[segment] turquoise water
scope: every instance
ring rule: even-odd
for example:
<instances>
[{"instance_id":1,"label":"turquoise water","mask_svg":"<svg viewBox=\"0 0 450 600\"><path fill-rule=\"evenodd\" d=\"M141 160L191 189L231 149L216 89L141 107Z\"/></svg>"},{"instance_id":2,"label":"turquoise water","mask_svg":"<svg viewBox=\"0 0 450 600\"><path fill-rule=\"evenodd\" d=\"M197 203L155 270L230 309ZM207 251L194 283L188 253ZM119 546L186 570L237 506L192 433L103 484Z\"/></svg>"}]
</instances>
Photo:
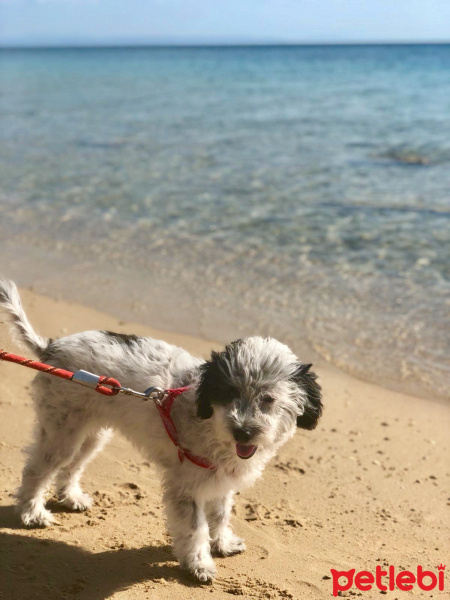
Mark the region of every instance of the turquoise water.
<instances>
[{"instance_id":1,"label":"turquoise water","mask_svg":"<svg viewBox=\"0 0 450 600\"><path fill-rule=\"evenodd\" d=\"M140 318L153 324L224 340L257 332L281 337L304 355L312 352L364 378L418 393L445 395L450 374L449 336L444 327L449 315L450 225L450 46L423 46L75 49L0 52L0 200L1 270L24 284L34 284L37 289L88 302L129 318Z\"/></svg>"}]
</instances>

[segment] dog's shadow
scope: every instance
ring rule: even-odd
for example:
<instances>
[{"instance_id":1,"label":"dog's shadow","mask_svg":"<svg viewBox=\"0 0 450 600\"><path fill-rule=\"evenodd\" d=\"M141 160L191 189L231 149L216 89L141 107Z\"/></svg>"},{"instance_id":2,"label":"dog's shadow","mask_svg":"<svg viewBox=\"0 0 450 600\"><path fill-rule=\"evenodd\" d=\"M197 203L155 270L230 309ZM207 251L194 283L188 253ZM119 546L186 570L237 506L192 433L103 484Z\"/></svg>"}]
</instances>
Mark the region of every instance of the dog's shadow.
<instances>
[{"instance_id":1,"label":"dog's shadow","mask_svg":"<svg viewBox=\"0 0 450 600\"><path fill-rule=\"evenodd\" d=\"M67 598L79 600L103 600L119 590L125 589L139 582L147 581L151 584L159 585L151 581L160 579L177 582L190 587L199 585L183 572L174 560L170 546L164 545L149 546L139 549L126 549L106 551L95 553L62 542L26 536L26 529L20 528L21 534L0 532L0 598L11 600L22 600L29 597L38 600L61 600ZM14 528L18 530L17 517L13 507L0 507L0 528Z\"/></svg>"}]
</instances>

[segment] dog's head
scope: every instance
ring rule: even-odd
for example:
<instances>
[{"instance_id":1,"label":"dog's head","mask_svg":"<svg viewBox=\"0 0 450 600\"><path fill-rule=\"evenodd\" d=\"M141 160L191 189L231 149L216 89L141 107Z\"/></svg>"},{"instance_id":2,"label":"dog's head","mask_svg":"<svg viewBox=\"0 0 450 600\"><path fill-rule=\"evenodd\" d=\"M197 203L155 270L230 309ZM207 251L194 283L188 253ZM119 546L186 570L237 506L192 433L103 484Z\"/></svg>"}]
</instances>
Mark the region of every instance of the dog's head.
<instances>
[{"instance_id":1,"label":"dog's head","mask_svg":"<svg viewBox=\"0 0 450 600\"><path fill-rule=\"evenodd\" d=\"M300 363L288 347L272 338L251 337L233 342L221 352L212 352L210 360L200 366L200 378L197 390L197 413L201 419L215 418L218 435L224 440L235 444L237 455L241 458L251 458L259 447L276 447L291 435L296 426L307 429L314 429L322 412L321 389L314 373L309 370L311 366Z\"/></svg>"}]
</instances>

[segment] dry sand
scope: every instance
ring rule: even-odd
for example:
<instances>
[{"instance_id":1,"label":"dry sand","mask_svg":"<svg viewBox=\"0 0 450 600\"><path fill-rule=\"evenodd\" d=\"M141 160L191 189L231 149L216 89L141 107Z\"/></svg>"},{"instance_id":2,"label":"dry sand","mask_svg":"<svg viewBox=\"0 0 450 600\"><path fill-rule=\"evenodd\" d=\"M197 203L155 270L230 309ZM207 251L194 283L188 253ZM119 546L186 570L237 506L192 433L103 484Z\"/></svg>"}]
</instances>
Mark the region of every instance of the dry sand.
<instances>
[{"instance_id":1,"label":"dry sand","mask_svg":"<svg viewBox=\"0 0 450 600\"><path fill-rule=\"evenodd\" d=\"M332 598L330 568L374 571L377 564L413 570L420 564L434 570L441 561L449 567L449 445L450 405L395 393L355 379L329 366L318 370L324 390L325 413L316 431L299 431L272 462L254 487L237 496L233 527L248 542L245 554L217 560L218 578L212 586L198 586L180 570L172 556L165 528L158 472L119 435L89 467L84 477L85 489L94 496L95 506L87 513L69 513L57 509L59 524L48 529L23 529L14 511L12 495L19 483L23 461L22 448L29 442L34 418L29 386L34 372L15 365L0 363L0 454L1 458L0 513L0 598L7 600L43 599L47 600L156 599L228 599L234 596L255 599L309 599ZM140 325L120 322L106 314L78 305L54 301L24 289L22 298L31 321L40 333L55 337L87 329L108 329L160 337L205 357L216 344L185 336L171 334ZM385 598L431 597L444 599L448 592L423 592L416 588L412 592L388 591ZM0 324L0 347L8 350L19 349L12 344L5 324ZM368 599L379 598L380 591L360 592L354 588L343 595L357 595ZM450 589L448 572L445 588Z\"/></svg>"}]
</instances>

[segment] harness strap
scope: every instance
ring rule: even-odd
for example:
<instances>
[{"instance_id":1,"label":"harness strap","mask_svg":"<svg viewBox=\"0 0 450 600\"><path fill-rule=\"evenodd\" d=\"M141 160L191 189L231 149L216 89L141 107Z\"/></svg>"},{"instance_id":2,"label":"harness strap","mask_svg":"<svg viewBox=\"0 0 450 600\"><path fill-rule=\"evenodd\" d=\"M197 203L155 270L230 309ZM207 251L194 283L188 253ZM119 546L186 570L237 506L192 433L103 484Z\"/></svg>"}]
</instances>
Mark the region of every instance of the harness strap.
<instances>
[{"instance_id":1,"label":"harness strap","mask_svg":"<svg viewBox=\"0 0 450 600\"><path fill-rule=\"evenodd\" d=\"M174 402L177 397L188 389L188 387L179 388L166 390L167 396L161 403L156 402L156 405L167 433L172 442L178 448L178 456L181 463L185 457L192 463L205 469L216 470L216 467L206 458L197 456L187 449L180 446L178 434L176 427L170 414Z\"/></svg>"}]
</instances>

